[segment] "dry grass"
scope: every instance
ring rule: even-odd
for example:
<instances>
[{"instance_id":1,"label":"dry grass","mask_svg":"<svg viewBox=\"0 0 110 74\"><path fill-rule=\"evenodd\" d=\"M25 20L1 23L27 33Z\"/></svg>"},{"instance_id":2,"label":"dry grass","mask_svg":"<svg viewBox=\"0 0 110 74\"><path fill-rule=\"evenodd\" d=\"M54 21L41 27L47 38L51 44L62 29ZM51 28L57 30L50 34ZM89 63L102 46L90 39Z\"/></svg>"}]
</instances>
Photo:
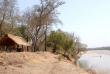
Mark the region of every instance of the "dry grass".
<instances>
[{"instance_id":1,"label":"dry grass","mask_svg":"<svg viewBox=\"0 0 110 74\"><path fill-rule=\"evenodd\" d=\"M3 52L5 53L0 53L0 74L45 74L43 73L48 74L88 74L88 73L72 64L72 63L66 60L63 60L59 61L58 59L58 55L55 55L49 52L41 52L33 53L29 52L15 53L7 53Z\"/></svg>"}]
</instances>

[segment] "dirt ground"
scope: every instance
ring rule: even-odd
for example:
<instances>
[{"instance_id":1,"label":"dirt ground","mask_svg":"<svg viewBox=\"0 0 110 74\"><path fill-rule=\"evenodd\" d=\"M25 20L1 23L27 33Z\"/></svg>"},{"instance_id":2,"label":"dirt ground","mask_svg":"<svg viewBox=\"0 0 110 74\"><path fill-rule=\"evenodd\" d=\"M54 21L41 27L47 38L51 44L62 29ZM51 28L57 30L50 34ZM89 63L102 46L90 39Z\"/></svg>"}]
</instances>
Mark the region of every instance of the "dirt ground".
<instances>
[{"instance_id":1,"label":"dirt ground","mask_svg":"<svg viewBox=\"0 0 110 74\"><path fill-rule=\"evenodd\" d=\"M29 52L16 53L16 52L11 53L7 53L3 52L5 53L0 53L0 74L88 74L87 72L77 67L73 64L70 62L66 60L63 60L59 61L58 59L58 55L55 55L51 53L47 52L39 52L35 53Z\"/></svg>"}]
</instances>

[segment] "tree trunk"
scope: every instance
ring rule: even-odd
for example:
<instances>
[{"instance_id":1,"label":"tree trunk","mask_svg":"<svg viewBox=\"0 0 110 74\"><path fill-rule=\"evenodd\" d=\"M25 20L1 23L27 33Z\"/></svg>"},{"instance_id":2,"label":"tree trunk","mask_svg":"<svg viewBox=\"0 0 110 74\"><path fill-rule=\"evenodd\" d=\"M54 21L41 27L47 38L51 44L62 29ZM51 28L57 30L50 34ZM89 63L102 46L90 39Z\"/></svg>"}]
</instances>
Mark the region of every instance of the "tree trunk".
<instances>
[{"instance_id":1,"label":"tree trunk","mask_svg":"<svg viewBox=\"0 0 110 74\"><path fill-rule=\"evenodd\" d=\"M3 17L0 23L0 37L3 33L2 30L2 26L5 19L5 12L3 16Z\"/></svg>"},{"instance_id":2,"label":"tree trunk","mask_svg":"<svg viewBox=\"0 0 110 74\"><path fill-rule=\"evenodd\" d=\"M55 53L56 53L56 47L57 49L56 44L54 44L54 47L52 52Z\"/></svg>"},{"instance_id":3,"label":"tree trunk","mask_svg":"<svg viewBox=\"0 0 110 74\"><path fill-rule=\"evenodd\" d=\"M46 24L45 36L45 51L47 51L47 26Z\"/></svg>"}]
</instances>

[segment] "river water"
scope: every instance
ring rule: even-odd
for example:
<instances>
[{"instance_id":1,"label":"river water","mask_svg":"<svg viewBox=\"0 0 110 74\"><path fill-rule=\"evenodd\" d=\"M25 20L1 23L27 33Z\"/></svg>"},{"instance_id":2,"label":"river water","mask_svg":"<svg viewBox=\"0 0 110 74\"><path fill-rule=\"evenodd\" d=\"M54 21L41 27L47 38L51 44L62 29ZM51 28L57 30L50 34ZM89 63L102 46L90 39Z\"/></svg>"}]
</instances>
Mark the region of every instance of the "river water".
<instances>
[{"instance_id":1,"label":"river water","mask_svg":"<svg viewBox=\"0 0 110 74\"><path fill-rule=\"evenodd\" d=\"M81 56L77 63L78 63L79 66L87 70L92 70L96 72L98 74L110 74L110 51L106 50L90 50L92 51L88 51Z\"/></svg>"}]
</instances>

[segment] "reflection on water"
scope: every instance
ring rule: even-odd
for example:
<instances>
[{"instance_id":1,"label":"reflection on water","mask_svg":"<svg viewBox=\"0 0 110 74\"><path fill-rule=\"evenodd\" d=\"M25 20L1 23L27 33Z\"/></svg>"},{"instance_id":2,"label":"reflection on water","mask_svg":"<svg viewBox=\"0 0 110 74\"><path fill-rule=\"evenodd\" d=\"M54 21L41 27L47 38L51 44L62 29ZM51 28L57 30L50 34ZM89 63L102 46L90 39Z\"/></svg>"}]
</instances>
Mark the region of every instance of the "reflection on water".
<instances>
[{"instance_id":1,"label":"reflection on water","mask_svg":"<svg viewBox=\"0 0 110 74\"><path fill-rule=\"evenodd\" d=\"M110 54L106 54L105 52L108 52L106 53L110 52L110 51L103 51L101 49L100 53L99 51L95 51L91 53L86 53L80 57L80 59L78 61L79 66L87 70L90 69L88 70L93 69L91 70L95 71L100 74L110 74ZM89 52L91 52L90 50ZM104 52L104 54L102 53Z\"/></svg>"}]
</instances>

